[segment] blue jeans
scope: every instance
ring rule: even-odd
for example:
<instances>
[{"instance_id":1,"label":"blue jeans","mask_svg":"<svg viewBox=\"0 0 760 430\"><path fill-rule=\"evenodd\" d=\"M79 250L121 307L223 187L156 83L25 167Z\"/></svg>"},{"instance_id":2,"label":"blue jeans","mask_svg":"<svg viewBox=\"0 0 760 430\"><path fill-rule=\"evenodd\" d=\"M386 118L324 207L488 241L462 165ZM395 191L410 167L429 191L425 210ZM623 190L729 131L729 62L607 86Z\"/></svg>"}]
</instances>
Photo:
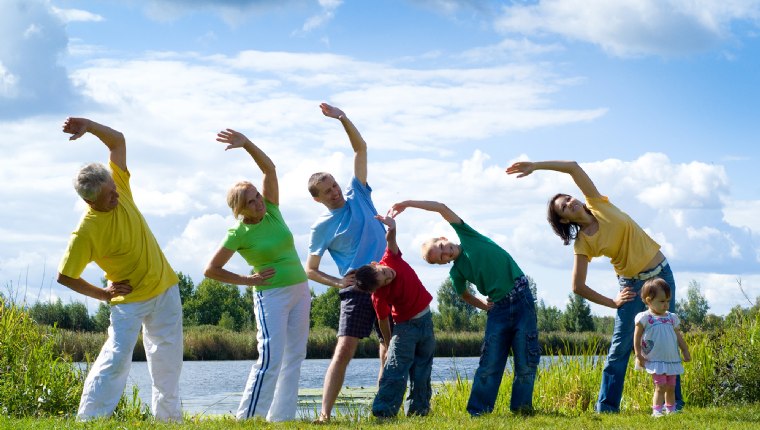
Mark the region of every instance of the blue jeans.
<instances>
[{"instance_id":1,"label":"blue jeans","mask_svg":"<svg viewBox=\"0 0 760 430\"><path fill-rule=\"evenodd\" d=\"M373 402L372 409L373 415L377 417L393 417L397 415L402 402L408 378L410 382L409 393L407 399L407 415L427 415L430 410L430 400L432 395L431 382L432 363L435 350L435 342L431 311L424 315L411 320L395 324L377 394Z\"/></svg>"},{"instance_id":2,"label":"blue jeans","mask_svg":"<svg viewBox=\"0 0 760 430\"><path fill-rule=\"evenodd\" d=\"M532 397L537 367L540 360L541 354L538 338L536 308L526 277L516 280L514 289L503 299L495 303L488 314L483 345L478 369L475 372L471 394L467 406L467 411L473 416L491 412L494 406L510 350L514 357L514 376L511 395L510 407L512 411L532 411Z\"/></svg>"},{"instance_id":3,"label":"blue jeans","mask_svg":"<svg viewBox=\"0 0 760 430\"><path fill-rule=\"evenodd\" d=\"M645 280L640 280L618 277L620 288L630 287L636 294L635 298L618 308L608 356L603 371L602 380L596 408L596 412L619 412L625 377L631 353L633 349L633 338L635 327L635 316L647 308L639 294ZM657 276L666 281L671 288L670 311L675 313L676 291L674 277L670 267L667 263ZM681 393L680 376L676 383L675 396L677 409L681 409L684 404Z\"/></svg>"}]
</instances>

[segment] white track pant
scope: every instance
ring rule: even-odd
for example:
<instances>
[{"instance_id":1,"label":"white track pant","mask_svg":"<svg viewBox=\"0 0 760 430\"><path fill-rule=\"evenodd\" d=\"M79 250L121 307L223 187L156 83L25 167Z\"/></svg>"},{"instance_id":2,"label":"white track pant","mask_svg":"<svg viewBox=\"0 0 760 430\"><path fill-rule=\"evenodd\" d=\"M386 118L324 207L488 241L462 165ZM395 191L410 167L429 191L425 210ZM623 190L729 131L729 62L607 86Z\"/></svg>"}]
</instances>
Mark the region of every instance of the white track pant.
<instances>
[{"instance_id":1,"label":"white track pant","mask_svg":"<svg viewBox=\"0 0 760 430\"><path fill-rule=\"evenodd\" d=\"M261 291L254 294L254 309L257 325L257 338L258 360L251 369L237 413L237 419L243 419L258 416L265 417L267 421L283 421L295 419L298 399L298 388L301 365L306 356L306 350L309 328L310 304L311 299L307 281L291 286Z\"/></svg>"},{"instance_id":2,"label":"white track pant","mask_svg":"<svg viewBox=\"0 0 760 430\"><path fill-rule=\"evenodd\" d=\"M157 420L182 420L182 415L179 394L179 380L183 356L182 310L178 286L173 286L160 295L145 301L112 306L107 339L86 378L77 416L77 420L87 420L100 417L108 417L113 413L125 388L131 364L133 351L142 325L143 331L143 340L148 368L152 379L152 399L151 410Z\"/></svg>"}]
</instances>

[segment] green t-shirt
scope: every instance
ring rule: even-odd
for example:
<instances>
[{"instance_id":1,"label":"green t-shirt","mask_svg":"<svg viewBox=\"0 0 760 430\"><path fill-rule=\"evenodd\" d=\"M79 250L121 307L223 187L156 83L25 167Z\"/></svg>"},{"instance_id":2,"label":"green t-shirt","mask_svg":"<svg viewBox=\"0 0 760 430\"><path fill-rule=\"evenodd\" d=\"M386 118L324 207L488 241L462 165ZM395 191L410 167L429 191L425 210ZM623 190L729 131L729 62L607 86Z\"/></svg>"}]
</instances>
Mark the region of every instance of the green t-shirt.
<instances>
[{"instance_id":1,"label":"green t-shirt","mask_svg":"<svg viewBox=\"0 0 760 430\"><path fill-rule=\"evenodd\" d=\"M461 224L451 223L460 240L461 252L450 270L450 275L454 289L460 295L465 292L467 280L475 286L478 292L483 295L489 297L491 301L495 302L505 297L513 289L515 280L524 275L522 271L507 251L502 248L490 239L477 232L463 221Z\"/></svg>"},{"instance_id":2,"label":"green t-shirt","mask_svg":"<svg viewBox=\"0 0 760 430\"><path fill-rule=\"evenodd\" d=\"M255 224L247 224L241 221L235 227L228 229L228 234L222 244L224 248L237 252L258 272L270 267L275 268L276 274L267 281L268 285L254 287L259 291L290 286L306 281L307 277L294 246L293 236L285 223L278 206L266 200L267 212L262 220Z\"/></svg>"}]
</instances>

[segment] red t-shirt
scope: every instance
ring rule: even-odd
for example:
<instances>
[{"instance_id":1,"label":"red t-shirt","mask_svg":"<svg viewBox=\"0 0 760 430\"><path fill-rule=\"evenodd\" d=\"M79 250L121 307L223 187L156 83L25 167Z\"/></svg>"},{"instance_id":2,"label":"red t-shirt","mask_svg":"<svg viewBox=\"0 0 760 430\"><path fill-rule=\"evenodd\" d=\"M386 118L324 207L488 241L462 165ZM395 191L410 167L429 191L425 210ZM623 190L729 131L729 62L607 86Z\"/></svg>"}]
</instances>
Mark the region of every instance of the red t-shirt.
<instances>
[{"instance_id":1,"label":"red t-shirt","mask_svg":"<svg viewBox=\"0 0 760 430\"><path fill-rule=\"evenodd\" d=\"M379 264L389 267L396 271L396 276L388 285L378 288L372 295L372 300L378 319L382 320L388 317L390 307L394 322L398 323L410 320L428 306L432 300L431 294L427 291L410 265L401 258L401 251L394 255L387 248Z\"/></svg>"}]
</instances>

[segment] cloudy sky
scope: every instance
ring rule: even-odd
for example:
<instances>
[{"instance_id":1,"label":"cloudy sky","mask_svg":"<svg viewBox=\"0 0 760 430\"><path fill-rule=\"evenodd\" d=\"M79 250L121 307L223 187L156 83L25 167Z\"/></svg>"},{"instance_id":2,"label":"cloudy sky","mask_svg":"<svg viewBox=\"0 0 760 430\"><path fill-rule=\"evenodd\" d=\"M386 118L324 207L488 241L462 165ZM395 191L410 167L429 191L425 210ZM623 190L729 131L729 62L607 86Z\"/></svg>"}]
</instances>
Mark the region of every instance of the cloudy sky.
<instances>
[{"instance_id":1,"label":"cloudy sky","mask_svg":"<svg viewBox=\"0 0 760 430\"><path fill-rule=\"evenodd\" d=\"M174 268L201 282L203 268L233 221L223 196L237 179L262 180L250 158L243 151L227 151L214 140L217 131L229 127L242 131L268 153L278 166L282 209L305 261L309 227L325 208L311 200L305 184L312 171L330 170L344 186L351 177L352 151L339 122L320 115L322 100L343 108L369 144L369 179L379 211L402 199L443 200L467 222L502 245L538 284L540 299L564 309L570 290L572 248L563 246L545 221L545 201L556 192L579 193L566 176L544 171L519 180L503 172L515 160L574 159L582 163L602 193L627 212L659 242L673 267L681 297L692 279L700 283L714 314L724 314L737 304L747 305L737 281L753 299L760 295L760 227L754 222L760 209L759 160L760 112L760 0L543 0L539 1L391 0L380 2L328 0L166 0L132 1L0 0L0 152L0 288L18 298L84 300L54 282L57 264L84 207L72 188L71 177L83 163L108 159L105 147L93 135L70 143L60 129L66 116L86 116L125 133L134 196ZM425 265L419 256L419 244L430 235L454 236L449 226L433 214L410 210L398 217L399 243L407 258L433 293L447 274L447 267ZM618 289L613 271L605 257L591 263L588 285L609 296ZM83 277L96 284L103 273L92 263ZM236 256L230 268L244 273L248 268ZM593 312L607 316L613 311L593 304ZM325 257L322 268L335 274L334 264Z\"/></svg>"}]
</instances>

